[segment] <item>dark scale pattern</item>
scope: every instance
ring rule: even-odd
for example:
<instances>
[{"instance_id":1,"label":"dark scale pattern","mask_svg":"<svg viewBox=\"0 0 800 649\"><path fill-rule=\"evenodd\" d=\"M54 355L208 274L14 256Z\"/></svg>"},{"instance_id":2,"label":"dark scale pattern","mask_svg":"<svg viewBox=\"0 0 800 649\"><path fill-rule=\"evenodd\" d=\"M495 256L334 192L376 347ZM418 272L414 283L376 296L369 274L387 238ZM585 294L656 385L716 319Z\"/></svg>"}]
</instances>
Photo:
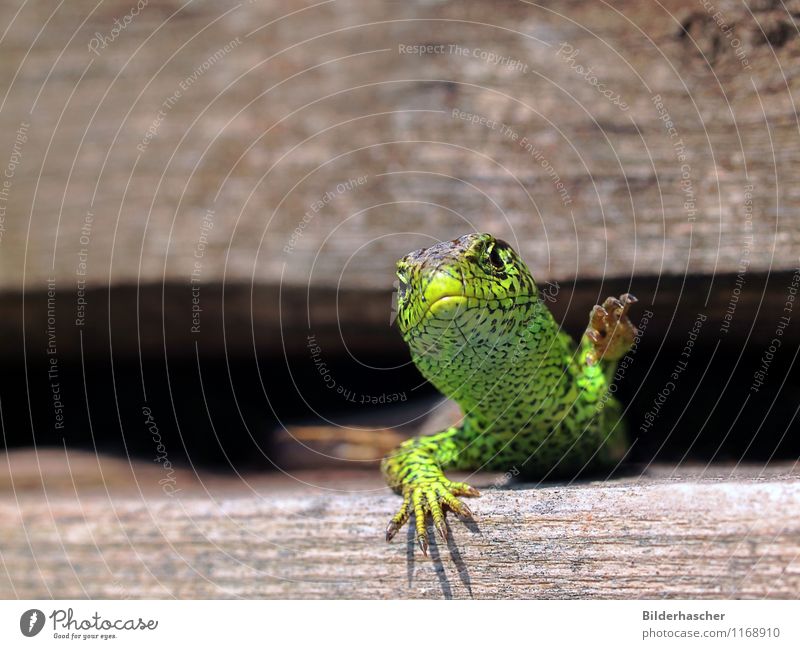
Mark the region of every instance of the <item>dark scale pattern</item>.
<instances>
[{"instance_id":1,"label":"dark scale pattern","mask_svg":"<svg viewBox=\"0 0 800 649\"><path fill-rule=\"evenodd\" d=\"M578 347L568 335L562 332L542 300L526 264L509 245L487 234L471 234L411 253L398 262L399 289L398 323L417 367L434 386L461 406L465 415L462 424L437 434L405 441L381 466L388 483L403 496L403 504L386 529L388 541L414 512L418 544L427 552L426 515L430 514L439 533L446 536L443 508L470 517L469 508L455 496L479 494L473 487L446 479L443 469L487 469L508 471L514 468L527 477L570 476L589 465L609 465L625 452L625 435L619 403L608 393L607 377L613 376L615 362L628 351L635 331L626 314L633 297L611 298L593 310L589 329Z\"/></svg>"}]
</instances>

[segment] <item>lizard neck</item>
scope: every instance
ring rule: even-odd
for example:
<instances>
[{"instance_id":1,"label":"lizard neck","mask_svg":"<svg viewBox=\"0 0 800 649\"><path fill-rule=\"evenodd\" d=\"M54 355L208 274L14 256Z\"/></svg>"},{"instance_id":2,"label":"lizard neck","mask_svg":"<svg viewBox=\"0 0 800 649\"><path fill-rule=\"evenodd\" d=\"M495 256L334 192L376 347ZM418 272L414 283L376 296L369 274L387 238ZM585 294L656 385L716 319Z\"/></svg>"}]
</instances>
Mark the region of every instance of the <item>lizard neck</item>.
<instances>
[{"instance_id":1,"label":"lizard neck","mask_svg":"<svg viewBox=\"0 0 800 649\"><path fill-rule=\"evenodd\" d=\"M538 300L517 305L500 318L488 311L475 315L469 320L449 323L434 335L408 337L412 358L423 375L446 396L457 402L468 419L484 428L518 429L551 414L553 407L567 400L568 395L552 392L559 389L559 379L568 365L570 356L555 321L543 302Z\"/></svg>"}]
</instances>

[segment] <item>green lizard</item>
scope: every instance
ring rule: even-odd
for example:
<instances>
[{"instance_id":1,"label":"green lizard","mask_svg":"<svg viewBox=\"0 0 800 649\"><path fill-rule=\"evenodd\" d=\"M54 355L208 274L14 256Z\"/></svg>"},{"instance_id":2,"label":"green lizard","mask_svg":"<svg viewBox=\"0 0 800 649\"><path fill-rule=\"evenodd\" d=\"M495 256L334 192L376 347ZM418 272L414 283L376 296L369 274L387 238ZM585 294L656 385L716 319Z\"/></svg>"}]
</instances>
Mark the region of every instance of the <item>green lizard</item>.
<instances>
[{"instance_id":1,"label":"green lizard","mask_svg":"<svg viewBox=\"0 0 800 649\"><path fill-rule=\"evenodd\" d=\"M618 359L628 351L637 333L626 314L635 299L630 293L593 307L587 331L578 347L560 328L546 306L525 263L508 244L488 234L471 234L408 254L396 264L399 283L397 314L399 327L419 370L438 390L461 405L464 416L461 424L439 433L407 440L380 465L389 485L403 497L402 505L385 530L388 542L414 513L417 543L427 555L426 518L429 514L442 539L448 535L443 512L448 509L467 519L473 514L457 496L479 496L478 491L467 484L448 480L443 469L485 469L507 471L514 468L527 477L569 476L588 466L607 466L619 459L627 446L620 405L607 390Z\"/></svg>"}]
</instances>

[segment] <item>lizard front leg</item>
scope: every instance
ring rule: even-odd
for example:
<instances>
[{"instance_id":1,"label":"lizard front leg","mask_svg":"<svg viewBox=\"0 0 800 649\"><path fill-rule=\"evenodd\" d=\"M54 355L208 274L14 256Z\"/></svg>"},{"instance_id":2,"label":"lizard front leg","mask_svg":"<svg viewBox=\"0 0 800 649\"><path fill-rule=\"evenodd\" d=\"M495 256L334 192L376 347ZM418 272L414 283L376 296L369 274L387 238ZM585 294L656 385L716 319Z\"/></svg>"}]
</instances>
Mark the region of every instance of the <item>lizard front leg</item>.
<instances>
[{"instance_id":1,"label":"lizard front leg","mask_svg":"<svg viewBox=\"0 0 800 649\"><path fill-rule=\"evenodd\" d=\"M413 511L415 519L416 540L423 553L427 555L428 543L425 519L430 515L437 530L444 540L447 535L444 514L445 509L450 509L462 517L472 519L472 513L467 505L460 501L456 496L480 496L478 490L465 483L451 481L443 474L443 467L454 465L458 457L460 428L451 428L442 433L414 438L406 441L381 463L381 469L390 487L403 497L402 506L388 524L385 538L389 542L408 520Z\"/></svg>"},{"instance_id":2,"label":"lizard front leg","mask_svg":"<svg viewBox=\"0 0 800 649\"><path fill-rule=\"evenodd\" d=\"M636 333L636 329L628 317L628 311L631 305L636 303L637 299L631 293L625 293L618 298L612 297L607 298L602 305L597 305L592 309L589 326L586 331L585 335L591 343L589 352L586 359L592 365L602 360L611 362L615 362L624 356L632 346Z\"/></svg>"}]
</instances>

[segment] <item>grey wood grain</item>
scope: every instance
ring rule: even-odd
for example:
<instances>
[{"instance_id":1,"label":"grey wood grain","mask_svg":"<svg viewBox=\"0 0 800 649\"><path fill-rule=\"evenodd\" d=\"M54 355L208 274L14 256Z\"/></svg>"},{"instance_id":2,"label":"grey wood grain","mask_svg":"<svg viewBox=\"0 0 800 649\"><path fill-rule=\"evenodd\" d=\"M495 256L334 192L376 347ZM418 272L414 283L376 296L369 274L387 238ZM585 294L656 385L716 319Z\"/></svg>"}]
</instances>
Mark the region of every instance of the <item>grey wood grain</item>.
<instances>
[{"instance_id":1,"label":"grey wood grain","mask_svg":"<svg viewBox=\"0 0 800 649\"><path fill-rule=\"evenodd\" d=\"M51 481L44 492L28 489L6 490L0 499L0 556L0 594L5 597L348 598L696 598L796 598L800 593L800 476L793 466L757 467L652 467L647 475L602 482L501 486L497 476L477 475L472 482L484 488L482 497L471 502L479 522L469 525L449 517L450 540L432 539L430 558L424 558L405 533L387 545L382 538L383 526L400 501L383 488L375 472L301 472L288 476L246 476L244 481L177 474L177 493L168 498L156 485L158 474L140 473L138 481L125 487L118 476L108 490L100 484L77 487Z\"/></svg>"}]
</instances>

